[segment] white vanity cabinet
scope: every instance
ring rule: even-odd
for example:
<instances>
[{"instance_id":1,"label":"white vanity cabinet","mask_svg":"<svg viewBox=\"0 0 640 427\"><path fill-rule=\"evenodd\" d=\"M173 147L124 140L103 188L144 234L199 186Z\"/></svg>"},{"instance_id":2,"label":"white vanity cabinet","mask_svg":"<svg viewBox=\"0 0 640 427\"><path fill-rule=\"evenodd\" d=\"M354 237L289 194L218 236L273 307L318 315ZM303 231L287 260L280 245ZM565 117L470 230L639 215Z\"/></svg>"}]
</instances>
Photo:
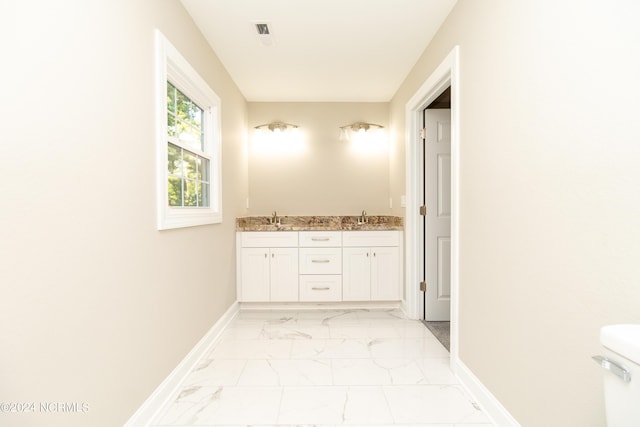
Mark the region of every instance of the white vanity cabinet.
<instances>
[{"instance_id":1,"label":"white vanity cabinet","mask_svg":"<svg viewBox=\"0 0 640 427\"><path fill-rule=\"evenodd\" d=\"M307 302L342 301L342 262L341 231L300 231L299 236L299 245L300 301Z\"/></svg>"},{"instance_id":2,"label":"white vanity cabinet","mask_svg":"<svg viewBox=\"0 0 640 427\"><path fill-rule=\"evenodd\" d=\"M298 232L248 232L238 234L239 259L238 268L238 297L240 301L251 302L293 302L299 300L298 272Z\"/></svg>"},{"instance_id":3,"label":"white vanity cabinet","mask_svg":"<svg viewBox=\"0 0 640 427\"><path fill-rule=\"evenodd\" d=\"M401 297L402 272L401 267L402 253L401 249L402 231L377 230L370 231L245 231L237 233L238 262L237 271L238 300L242 302L316 302L399 301Z\"/></svg>"},{"instance_id":4,"label":"white vanity cabinet","mask_svg":"<svg viewBox=\"0 0 640 427\"><path fill-rule=\"evenodd\" d=\"M343 233L343 301L395 301L401 298L400 285L401 281L400 258L400 233L396 231L348 231Z\"/></svg>"}]
</instances>

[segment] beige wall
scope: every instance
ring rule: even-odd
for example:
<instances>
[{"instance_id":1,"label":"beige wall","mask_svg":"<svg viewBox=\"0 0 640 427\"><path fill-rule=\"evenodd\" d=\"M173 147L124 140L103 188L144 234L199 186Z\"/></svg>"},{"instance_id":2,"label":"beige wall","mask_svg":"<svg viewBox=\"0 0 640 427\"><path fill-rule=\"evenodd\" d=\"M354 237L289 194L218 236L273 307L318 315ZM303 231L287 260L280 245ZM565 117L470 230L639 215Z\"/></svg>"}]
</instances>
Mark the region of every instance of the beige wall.
<instances>
[{"instance_id":1,"label":"beige wall","mask_svg":"<svg viewBox=\"0 0 640 427\"><path fill-rule=\"evenodd\" d=\"M639 59L635 52L640 39L635 19L640 11L634 2L526 2L461 0L389 105L385 104L247 104L178 1L15 2L12 13L2 10L2 42L13 46L2 69L4 86L0 104L3 126L0 191L0 332L2 336L0 401L39 402L89 402L87 414L2 414L2 422L17 426L121 426L235 299L233 217L246 214L244 203L249 196L252 214L316 214L387 213L390 194L396 214L404 187L404 104L456 43L461 47L461 192L460 353L462 359L523 426L603 426L601 371L589 359L599 351L598 328L608 323L639 322L640 184ZM222 98L224 224L161 232L155 230L153 110L153 28L160 28ZM310 135L307 157L269 160L245 152L246 127L278 119L293 122ZM338 127L360 119L388 125L392 147L387 155L371 160L352 156L338 141Z\"/></svg>"},{"instance_id":2,"label":"beige wall","mask_svg":"<svg viewBox=\"0 0 640 427\"><path fill-rule=\"evenodd\" d=\"M92 2L67 0L60 2L36 1L14 2L12 14L2 14L14 26L9 40L14 49L4 56L3 72L15 65L15 73L3 79L2 128L0 235L0 378L0 402L88 402L90 411L84 414L0 414L0 424L15 426L118 426L123 424L235 300L234 217L243 214L248 189L245 144L247 119L246 102L178 1L126 0ZM157 232L155 214L154 77L154 28L159 28L208 82L222 99L224 218L223 224Z\"/></svg>"},{"instance_id":3,"label":"beige wall","mask_svg":"<svg viewBox=\"0 0 640 427\"><path fill-rule=\"evenodd\" d=\"M461 143L460 210L460 358L524 427L574 426L593 427L605 425L600 370L589 358L599 352L598 329L605 324L640 322L640 261L640 120L640 57L636 54L640 39L640 5L631 1L594 2L551 1L461 0L406 80L391 104L391 128L401 135L404 131L404 108L407 101L456 43L460 48L460 139ZM390 169L397 172L403 171L403 156L398 156ZM404 190L400 178L391 188L397 198Z\"/></svg>"},{"instance_id":4,"label":"beige wall","mask_svg":"<svg viewBox=\"0 0 640 427\"><path fill-rule=\"evenodd\" d=\"M389 214L389 148L376 152L354 152L350 143L340 140L340 127L358 121L376 123L388 127L389 103L249 103L249 128L274 121L282 121L298 125L304 140L304 150L300 152L275 154L256 151L253 145L249 144L249 165L250 215L268 215L275 210L281 215L358 215L364 209L370 214Z\"/></svg>"}]
</instances>

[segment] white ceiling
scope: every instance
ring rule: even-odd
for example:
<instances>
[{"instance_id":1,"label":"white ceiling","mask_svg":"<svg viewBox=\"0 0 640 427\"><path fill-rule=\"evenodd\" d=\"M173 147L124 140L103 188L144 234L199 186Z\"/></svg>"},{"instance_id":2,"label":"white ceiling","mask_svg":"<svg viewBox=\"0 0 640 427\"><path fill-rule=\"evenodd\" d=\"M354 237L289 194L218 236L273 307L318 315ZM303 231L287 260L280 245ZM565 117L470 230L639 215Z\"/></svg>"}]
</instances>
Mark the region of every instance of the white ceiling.
<instances>
[{"instance_id":1,"label":"white ceiling","mask_svg":"<svg viewBox=\"0 0 640 427\"><path fill-rule=\"evenodd\" d=\"M180 0L184 5L248 101L385 102L390 100L455 4L457 0ZM272 46L263 46L255 28L255 22L267 22L271 32Z\"/></svg>"}]
</instances>

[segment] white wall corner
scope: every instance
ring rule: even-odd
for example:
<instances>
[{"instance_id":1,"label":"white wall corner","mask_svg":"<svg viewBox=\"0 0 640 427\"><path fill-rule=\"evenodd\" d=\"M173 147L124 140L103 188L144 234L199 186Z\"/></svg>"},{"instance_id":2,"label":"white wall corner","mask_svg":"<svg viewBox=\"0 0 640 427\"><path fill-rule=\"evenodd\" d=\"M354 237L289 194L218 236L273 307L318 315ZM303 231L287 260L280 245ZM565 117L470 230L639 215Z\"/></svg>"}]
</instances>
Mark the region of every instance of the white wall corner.
<instances>
[{"instance_id":1,"label":"white wall corner","mask_svg":"<svg viewBox=\"0 0 640 427\"><path fill-rule=\"evenodd\" d=\"M142 405L125 424L123 427L149 427L155 423L162 409L164 409L168 403L174 400L180 392L180 387L183 380L201 361L209 352L218 341L221 334L239 312L239 304L236 300L229 308L159 386L154 391L145 401Z\"/></svg>"},{"instance_id":2,"label":"white wall corner","mask_svg":"<svg viewBox=\"0 0 640 427\"><path fill-rule=\"evenodd\" d=\"M452 360L453 369L456 375L465 389L471 396L475 403L479 405L482 410L497 427L522 427L498 400L473 373L460 359Z\"/></svg>"}]
</instances>

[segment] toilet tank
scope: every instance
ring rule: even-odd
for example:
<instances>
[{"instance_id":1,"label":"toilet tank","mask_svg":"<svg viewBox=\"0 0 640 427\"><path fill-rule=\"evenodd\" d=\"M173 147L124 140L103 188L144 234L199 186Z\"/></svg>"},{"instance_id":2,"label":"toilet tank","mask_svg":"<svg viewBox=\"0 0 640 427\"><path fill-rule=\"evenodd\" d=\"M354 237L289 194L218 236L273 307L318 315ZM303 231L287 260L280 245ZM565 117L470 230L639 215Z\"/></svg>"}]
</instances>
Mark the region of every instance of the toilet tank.
<instances>
[{"instance_id":1,"label":"toilet tank","mask_svg":"<svg viewBox=\"0 0 640 427\"><path fill-rule=\"evenodd\" d=\"M640 325L628 325L613 325L602 327L600 333L600 341L603 347L603 355L593 357L604 369L604 391L607 427L640 427Z\"/></svg>"}]
</instances>

